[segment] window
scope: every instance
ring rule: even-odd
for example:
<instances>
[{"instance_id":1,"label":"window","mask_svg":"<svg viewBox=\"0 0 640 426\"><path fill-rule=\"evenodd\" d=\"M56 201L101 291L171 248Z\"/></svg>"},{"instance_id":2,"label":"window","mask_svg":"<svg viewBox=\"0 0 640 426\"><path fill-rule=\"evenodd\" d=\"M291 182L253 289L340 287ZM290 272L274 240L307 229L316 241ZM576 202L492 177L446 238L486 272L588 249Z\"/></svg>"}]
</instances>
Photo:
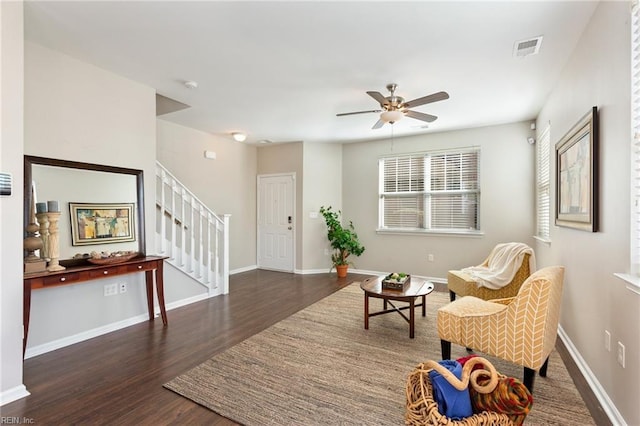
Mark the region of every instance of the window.
<instances>
[{"instance_id":1,"label":"window","mask_svg":"<svg viewBox=\"0 0 640 426\"><path fill-rule=\"evenodd\" d=\"M386 157L379 160L380 187L379 192L379 230L405 231L473 233L479 231L479 211L480 191L479 167L480 149L475 147L458 150L411 154L394 157Z\"/></svg>"},{"instance_id":2,"label":"window","mask_svg":"<svg viewBox=\"0 0 640 426\"><path fill-rule=\"evenodd\" d=\"M545 241L549 241L550 237L550 127L546 127L536 144L536 219L537 223L536 232L536 237Z\"/></svg>"}]
</instances>

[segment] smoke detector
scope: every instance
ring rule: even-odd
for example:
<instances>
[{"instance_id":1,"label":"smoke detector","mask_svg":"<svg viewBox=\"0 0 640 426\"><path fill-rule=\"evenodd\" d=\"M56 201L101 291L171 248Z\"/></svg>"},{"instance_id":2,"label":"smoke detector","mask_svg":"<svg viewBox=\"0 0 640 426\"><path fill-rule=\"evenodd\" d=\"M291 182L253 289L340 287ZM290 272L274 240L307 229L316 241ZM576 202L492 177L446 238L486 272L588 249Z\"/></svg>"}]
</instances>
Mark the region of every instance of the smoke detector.
<instances>
[{"instance_id":1,"label":"smoke detector","mask_svg":"<svg viewBox=\"0 0 640 426\"><path fill-rule=\"evenodd\" d=\"M532 55L538 54L542 42L543 36L540 36L532 38L515 42L514 45L513 56L520 58Z\"/></svg>"},{"instance_id":2,"label":"smoke detector","mask_svg":"<svg viewBox=\"0 0 640 426\"><path fill-rule=\"evenodd\" d=\"M186 87L189 89L195 89L198 87L198 83L194 81L187 81L185 82L184 83L185 87Z\"/></svg>"}]
</instances>

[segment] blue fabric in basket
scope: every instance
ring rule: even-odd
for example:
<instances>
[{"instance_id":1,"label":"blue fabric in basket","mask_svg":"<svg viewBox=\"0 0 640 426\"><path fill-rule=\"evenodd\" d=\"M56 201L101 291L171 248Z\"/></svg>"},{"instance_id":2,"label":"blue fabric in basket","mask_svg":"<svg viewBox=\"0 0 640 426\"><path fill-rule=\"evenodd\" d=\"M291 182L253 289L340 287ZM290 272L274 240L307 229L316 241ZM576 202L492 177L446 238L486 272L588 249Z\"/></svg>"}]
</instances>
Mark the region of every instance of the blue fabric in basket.
<instances>
[{"instance_id":1,"label":"blue fabric in basket","mask_svg":"<svg viewBox=\"0 0 640 426\"><path fill-rule=\"evenodd\" d=\"M429 375L432 386L434 398L438 405L438 409L440 413L451 419L461 419L473 415L473 412L468 387L461 391L454 387L439 373L435 370L430 370ZM462 373L462 366L458 361L452 360L444 360L437 362L450 371L459 379L461 379Z\"/></svg>"}]
</instances>

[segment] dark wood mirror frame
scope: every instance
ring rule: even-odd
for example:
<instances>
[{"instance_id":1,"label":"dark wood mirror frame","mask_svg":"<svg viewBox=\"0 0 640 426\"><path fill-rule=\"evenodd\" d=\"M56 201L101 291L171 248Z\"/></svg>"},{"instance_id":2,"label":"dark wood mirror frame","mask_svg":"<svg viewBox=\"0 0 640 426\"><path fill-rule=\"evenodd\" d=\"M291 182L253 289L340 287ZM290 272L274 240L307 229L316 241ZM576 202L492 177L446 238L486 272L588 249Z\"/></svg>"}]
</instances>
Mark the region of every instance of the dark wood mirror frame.
<instances>
[{"instance_id":1,"label":"dark wood mirror frame","mask_svg":"<svg viewBox=\"0 0 640 426\"><path fill-rule=\"evenodd\" d=\"M33 204L31 188L32 176L32 165L42 165L66 168L132 175L136 177L136 186L137 200L136 213L137 225L138 251L142 257L146 255L145 225L144 202L144 188L143 171L138 169L132 169L110 166L64 160L33 156L26 155L24 158L24 194L23 229L26 227L30 219L30 209ZM70 259L61 259L60 264L64 265L69 262L74 262Z\"/></svg>"}]
</instances>

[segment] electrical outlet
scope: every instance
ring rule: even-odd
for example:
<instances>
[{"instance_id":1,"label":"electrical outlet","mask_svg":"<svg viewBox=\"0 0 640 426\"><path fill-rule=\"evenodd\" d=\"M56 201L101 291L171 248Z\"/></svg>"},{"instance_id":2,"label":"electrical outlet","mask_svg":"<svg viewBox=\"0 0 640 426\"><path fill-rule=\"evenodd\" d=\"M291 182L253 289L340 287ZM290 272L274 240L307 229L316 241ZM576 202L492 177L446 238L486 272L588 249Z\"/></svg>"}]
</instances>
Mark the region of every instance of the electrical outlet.
<instances>
[{"instance_id":1,"label":"electrical outlet","mask_svg":"<svg viewBox=\"0 0 640 426\"><path fill-rule=\"evenodd\" d=\"M119 284L119 292L122 293L126 293L127 291L127 283L125 282L123 282Z\"/></svg>"},{"instance_id":2,"label":"electrical outlet","mask_svg":"<svg viewBox=\"0 0 640 426\"><path fill-rule=\"evenodd\" d=\"M434 260L434 255L432 254L428 254L428 261L433 262Z\"/></svg>"},{"instance_id":3,"label":"electrical outlet","mask_svg":"<svg viewBox=\"0 0 640 426\"><path fill-rule=\"evenodd\" d=\"M620 365L624 368L625 368L625 346L619 341L618 340L618 345L617 360Z\"/></svg>"},{"instance_id":4,"label":"electrical outlet","mask_svg":"<svg viewBox=\"0 0 640 426\"><path fill-rule=\"evenodd\" d=\"M611 350L611 335L609 331L607 330L605 330L605 336L604 345L606 350L610 352Z\"/></svg>"},{"instance_id":5,"label":"electrical outlet","mask_svg":"<svg viewBox=\"0 0 640 426\"><path fill-rule=\"evenodd\" d=\"M114 284L105 284L104 287L104 296L110 296L117 295L118 293L118 288L116 283L112 283Z\"/></svg>"}]
</instances>

